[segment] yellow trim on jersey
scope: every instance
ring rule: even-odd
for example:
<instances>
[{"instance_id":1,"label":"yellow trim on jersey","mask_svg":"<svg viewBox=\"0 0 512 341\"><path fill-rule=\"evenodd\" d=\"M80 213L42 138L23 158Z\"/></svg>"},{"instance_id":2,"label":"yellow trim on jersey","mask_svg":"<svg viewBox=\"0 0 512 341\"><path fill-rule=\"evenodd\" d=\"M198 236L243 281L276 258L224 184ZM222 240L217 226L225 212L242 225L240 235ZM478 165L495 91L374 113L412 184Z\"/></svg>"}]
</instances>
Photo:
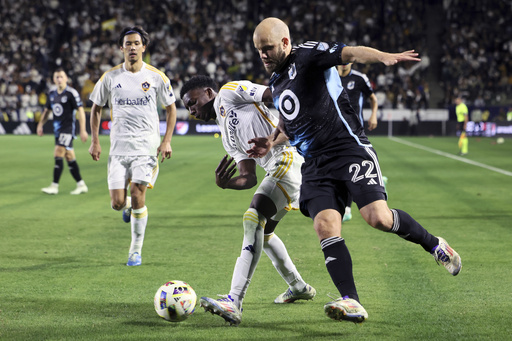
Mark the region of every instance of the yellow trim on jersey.
<instances>
[{"instance_id":1,"label":"yellow trim on jersey","mask_svg":"<svg viewBox=\"0 0 512 341\"><path fill-rule=\"evenodd\" d=\"M113 71L118 69L122 67L123 64L119 64L119 65L113 67L109 70L103 73L103 74L100 79L100 81L104 81L103 80L106 74Z\"/></svg>"},{"instance_id":2,"label":"yellow trim on jersey","mask_svg":"<svg viewBox=\"0 0 512 341\"><path fill-rule=\"evenodd\" d=\"M293 155L292 153L288 151L284 151L283 153L283 157L282 161L272 176L279 179L282 179L286 173L287 173L291 166L293 162Z\"/></svg>"},{"instance_id":3,"label":"yellow trim on jersey","mask_svg":"<svg viewBox=\"0 0 512 341\"><path fill-rule=\"evenodd\" d=\"M146 68L150 71L152 71L158 73L163 79L165 83L166 83L170 82L169 78L160 70L153 66L148 64L146 64Z\"/></svg>"},{"instance_id":4,"label":"yellow trim on jersey","mask_svg":"<svg viewBox=\"0 0 512 341\"><path fill-rule=\"evenodd\" d=\"M221 90L225 89L226 90L233 90L233 91L237 89L238 85L238 83L236 82L229 82L227 83L221 87Z\"/></svg>"},{"instance_id":5,"label":"yellow trim on jersey","mask_svg":"<svg viewBox=\"0 0 512 341\"><path fill-rule=\"evenodd\" d=\"M266 121L268 121L273 128L276 128L275 124L271 121L271 120L265 113L257 103L253 103L257 109Z\"/></svg>"}]
</instances>

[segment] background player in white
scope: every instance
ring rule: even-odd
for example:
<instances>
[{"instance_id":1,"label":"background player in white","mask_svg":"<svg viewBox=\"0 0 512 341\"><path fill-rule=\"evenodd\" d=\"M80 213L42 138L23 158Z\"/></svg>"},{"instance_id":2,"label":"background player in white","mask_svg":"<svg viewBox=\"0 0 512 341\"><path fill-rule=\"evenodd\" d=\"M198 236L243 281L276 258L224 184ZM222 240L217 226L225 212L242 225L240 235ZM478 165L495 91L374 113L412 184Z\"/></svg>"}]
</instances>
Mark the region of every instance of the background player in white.
<instances>
[{"instance_id":1,"label":"background player in white","mask_svg":"<svg viewBox=\"0 0 512 341\"><path fill-rule=\"evenodd\" d=\"M55 140L55 145L54 154L55 164L53 172L53 183L48 187L40 189L47 194L58 194L59 182L63 169L63 158L66 158L70 172L77 183L77 188L69 193L75 195L83 193L87 193L88 189L81 176L75 153L73 147L73 139L75 138L76 120L78 119L80 127L80 137L82 142L86 142L88 137L86 129L85 116L82 101L78 92L67 84L68 80L66 72L61 68L57 68L53 74L53 81L57 88L49 92L47 103L37 127L37 134L43 137L43 126L48 120L49 116L53 111L53 121Z\"/></svg>"},{"instance_id":2,"label":"background player in white","mask_svg":"<svg viewBox=\"0 0 512 341\"><path fill-rule=\"evenodd\" d=\"M110 137L111 144L108 162L108 182L112 208L116 210L126 210L131 213L131 224L132 238L127 266L136 266L141 264L141 252L148 219L148 212L145 202L146 189L154 186L158 173L158 156L161 152L163 162L165 158L170 158L172 153L171 140L176 120L175 97L168 77L156 68L143 62L142 57L149 42L149 36L140 26L124 28L119 37L119 46L124 55L124 63L117 66L106 72L96 84L90 98L93 103L91 111L91 144L89 152L94 160L99 160L101 152L99 137L99 128L103 105L110 105L112 123ZM165 106L167 123L165 133L160 143L159 118L157 101ZM130 182L131 198L127 196L127 186Z\"/></svg>"},{"instance_id":3,"label":"background player in white","mask_svg":"<svg viewBox=\"0 0 512 341\"><path fill-rule=\"evenodd\" d=\"M215 119L222 132L222 141L227 154L216 169L216 182L219 187L240 190L252 188L257 184L256 164L265 169L267 174L256 191L249 208L243 216L244 237L241 254L236 263L233 274L230 293L225 298L217 300L206 297L200 298L201 306L210 311L223 317L226 321L236 325L240 324L242 302L263 249L272 261L273 265L290 287L275 299L274 303L290 303L300 299L311 299L316 295L316 290L304 282L288 254L285 245L274 232L275 227L288 210L296 209L301 179L300 169L303 159L289 143L283 139L273 142L274 148L264 158L254 159L248 153L255 136L268 136L274 131L278 120L262 102L272 100L270 90L265 86L255 84L248 81L236 81L225 84L217 94L215 81L206 76L195 76L183 85L180 93L185 105L193 116L204 121ZM234 176L238 167L239 175Z\"/></svg>"}]
</instances>

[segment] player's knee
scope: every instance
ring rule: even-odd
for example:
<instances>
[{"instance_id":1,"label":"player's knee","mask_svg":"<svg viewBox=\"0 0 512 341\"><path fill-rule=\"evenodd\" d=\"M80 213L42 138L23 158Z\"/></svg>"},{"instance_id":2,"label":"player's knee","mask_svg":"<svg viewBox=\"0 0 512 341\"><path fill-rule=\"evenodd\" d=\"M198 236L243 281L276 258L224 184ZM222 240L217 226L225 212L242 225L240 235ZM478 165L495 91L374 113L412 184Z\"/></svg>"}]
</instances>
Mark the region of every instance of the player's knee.
<instances>
[{"instance_id":1,"label":"player's knee","mask_svg":"<svg viewBox=\"0 0 512 341\"><path fill-rule=\"evenodd\" d=\"M122 210L125 206L125 201L118 200L114 199L112 199L111 202L111 206L114 210L118 211Z\"/></svg>"},{"instance_id":2,"label":"player's knee","mask_svg":"<svg viewBox=\"0 0 512 341\"><path fill-rule=\"evenodd\" d=\"M372 212L366 216L364 218L369 225L373 227L382 231L388 231L392 228L393 222L393 217L390 211L389 210L389 214L386 214L386 212L374 211Z\"/></svg>"},{"instance_id":3,"label":"player's knee","mask_svg":"<svg viewBox=\"0 0 512 341\"><path fill-rule=\"evenodd\" d=\"M256 231L256 229L260 228L264 229L266 224L266 218L254 208L249 208L244 214L243 216L243 220L244 232L249 232L250 233Z\"/></svg>"}]
</instances>

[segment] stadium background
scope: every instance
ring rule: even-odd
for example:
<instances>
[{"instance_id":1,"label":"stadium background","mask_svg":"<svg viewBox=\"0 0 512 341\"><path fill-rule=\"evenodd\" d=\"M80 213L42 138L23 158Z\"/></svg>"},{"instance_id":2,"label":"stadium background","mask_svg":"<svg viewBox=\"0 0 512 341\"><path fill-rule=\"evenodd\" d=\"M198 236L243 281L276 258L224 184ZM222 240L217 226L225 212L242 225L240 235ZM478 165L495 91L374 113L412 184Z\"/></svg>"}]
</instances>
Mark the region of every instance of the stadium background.
<instances>
[{"instance_id":1,"label":"stadium background","mask_svg":"<svg viewBox=\"0 0 512 341\"><path fill-rule=\"evenodd\" d=\"M220 84L236 79L247 79L264 84L269 81L252 43L252 33L256 24L265 16L277 16L289 24L294 45L307 40L338 40L350 45L365 45L392 52L415 48L423 59L421 63L404 63L393 67L357 65L353 67L368 74L379 101L381 124L377 134L388 133L386 110L398 110L399 125L395 125L395 134L446 135L454 133L453 97L459 93L465 96L471 113L475 112L476 119L505 125L504 132L512 130L507 123L507 113L512 110L512 26L508 20L512 11L511 2L502 0L480 1L438 0L426 1L381 1L355 0L333 1L212 1L206 0L128 1L100 0L67 2L61 1L1 0L2 31L0 56L0 132L32 133L46 100L46 94L52 85L51 72L60 65L69 73L71 85L79 91L87 109L91 104L88 97L100 75L123 60L116 43L119 31L126 26L141 25L150 33L151 42L144 59L168 74L177 96L184 81L196 74L208 74ZM411 131L408 121L418 113L421 124L417 130ZM186 121L179 126L187 125L188 115L178 100L179 118ZM443 109L447 114L440 120L433 109Z\"/></svg>"}]
</instances>

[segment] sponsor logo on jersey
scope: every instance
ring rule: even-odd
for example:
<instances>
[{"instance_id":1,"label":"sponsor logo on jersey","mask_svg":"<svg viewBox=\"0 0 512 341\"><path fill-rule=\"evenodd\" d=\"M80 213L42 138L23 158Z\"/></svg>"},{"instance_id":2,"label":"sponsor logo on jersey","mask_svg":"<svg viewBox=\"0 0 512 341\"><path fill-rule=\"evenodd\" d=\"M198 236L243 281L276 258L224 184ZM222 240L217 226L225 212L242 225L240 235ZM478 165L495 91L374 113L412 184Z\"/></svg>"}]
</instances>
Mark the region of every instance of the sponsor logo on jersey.
<instances>
[{"instance_id":1,"label":"sponsor logo on jersey","mask_svg":"<svg viewBox=\"0 0 512 341\"><path fill-rule=\"evenodd\" d=\"M236 127L240 122L236 113L237 112L231 111L228 116L228 124L227 128L228 128L229 139L233 146L236 146L235 134L236 132Z\"/></svg>"},{"instance_id":2,"label":"sponsor logo on jersey","mask_svg":"<svg viewBox=\"0 0 512 341\"><path fill-rule=\"evenodd\" d=\"M64 110L62 104L58 103L55 103L52 107L53 114L58 117L62 115Z\"/></svg>"},{"instance_id":3,"label":"sponsor logo on jersey","mask_svg":"<svg viewBox=\"0 0 512 341\"><path fill-rule=\"evenodd\" d=\"M123 99L115 98L114 104L118 105L127 105L140 106L144 106L149 105L150 99L149 95L145 97L142 97L134 99L128 98Z\"/></svg>"},{"instance_id":4,"label":"sponsor logo on jersey","mask_svg":"<svg viewBox=\"0 0 512 341\"><path fill-rule=\"evenodd\" d=\"M296 76L297 75L295 63L292 63L289 68L288 73L288 75L290 79L294 79Z\"/></svg>"},{"instance_id":5,"label":"sponsor logo on jersey","mask_svg":"<svg viewBox=\"0 0 512 341\"><path fill-rule=\"evenodd\" d=\"M145 82L141 84L142 88L143 91L146 92L150 89L150 83L146 81L147 82Z\"/></svg>"},{"instance_id":6,"label":"sponsor logo on jersey","mask_svg":"<svg viewBox=\"0 0 512 341\"><path fill-rule=\"evenodd\" d=\"M122 87L120 83L119 83L112 89L121 89Z\"/></svg>"}]
</instances>

